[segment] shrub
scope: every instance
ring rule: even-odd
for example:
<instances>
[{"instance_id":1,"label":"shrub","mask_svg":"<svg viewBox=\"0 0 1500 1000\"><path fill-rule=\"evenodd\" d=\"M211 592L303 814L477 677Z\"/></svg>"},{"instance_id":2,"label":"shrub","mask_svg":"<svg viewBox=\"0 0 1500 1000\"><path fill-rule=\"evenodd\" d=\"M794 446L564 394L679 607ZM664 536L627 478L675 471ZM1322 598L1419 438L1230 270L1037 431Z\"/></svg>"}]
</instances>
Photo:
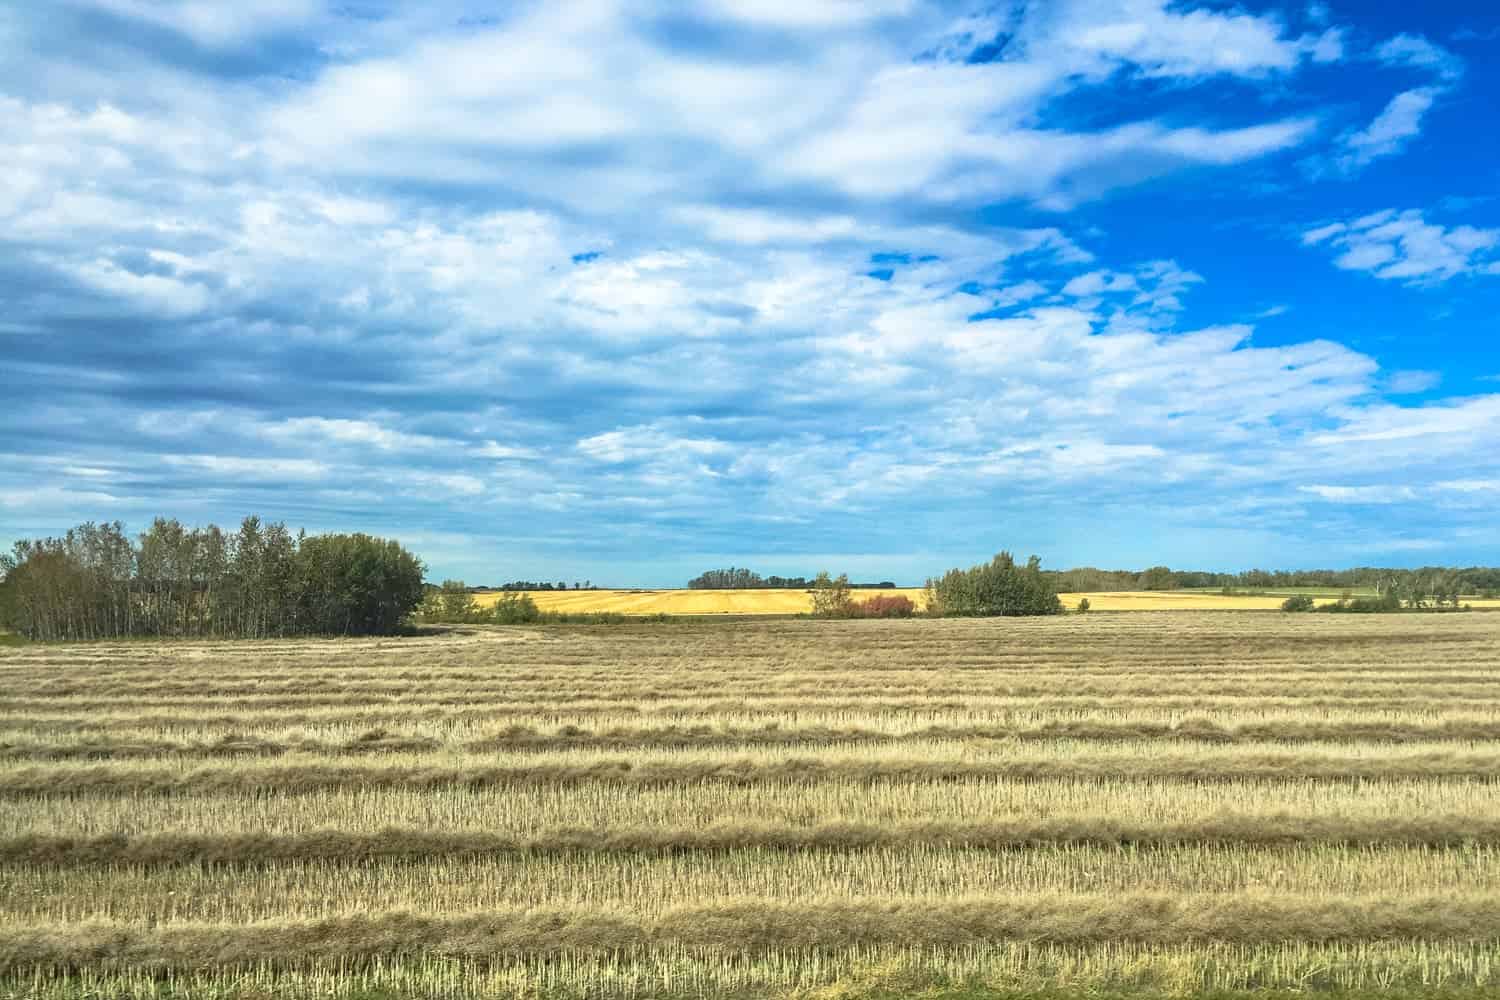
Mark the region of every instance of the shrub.
<instances>
[{"instance_id":1,"label":"shrub","mask_svg":"<svg viewBox=\"0 0 1500 1000\"><path fill-rule=\"evenodd\" d=\"M480 615L479 605L463 581L445 579L436 597L441 621L456 623L469 623L475 621Z\"/></svg>"},{"instance_id":2,"label":"shrub","mask_svg":"<svg viewBox=\"0 0 1500 1000\"><path fill-rule=\"evenodd\" d=\"M991 562L965 570L953 569L940 578L928 581L929 613L950 616L1024 616L1061 614L1064 610L1051 579L1041 572L1039 558L1032 555L1024 568L1018 567L1009 552L1001 552Z\"/></svg>"},{"instance_id":3,"label":"shrub","mask_svg":"<svg viewBox=\"0 0 1500 1000\"><path fill-rule=\"evenodd\" d=\"M1286 599L1281 606L1282 612L1295 613L1312 612L1316 606L1314 599L1307 595L1294 595Z\"/></svg>"},{"instance_id":4,"label":"shrub","mask_svg":"<svg viewBox=\"0 0 1500 1000\"><path fill-rule=\"evenodd\" d=\"M812 593L813 603L813 616L825 618L846 618L851 616L852 601L847 573L832 579L827 571L818 574L814 582Z\"/></svg>"},{"instance_id":5,"label":"shrub","mask_svg":"<svg viewBox=\"0 0 1500 1000\"><path fill-rule=\"evenodd\" d=\"M1316 611L1328 613L1391 613L1400 611L1402 607L1401 599L1392 590L1378 597L1342 598L1336 602L1318 607Z\"/></svg>"},{"instance_id":6,"label":"shrub","mask_svg":"<svg viewBox=\"0 0 1500 1000\"><path fill-rule=\"evenodd\" d=\"M492 610L492 620L497 624L507 625L535 623L541 619L541 612L534 600L527 594L512 592L504 592Z\"/></svg>"},{"instance_id":7,"label":"shrub","mask_svg":"<svg viewBox=\"0 0 1500 1000\"><path fill-rule=\"evenodd\" d=\"M876 596L860 602L852 602L849 608L849 618L910 618L915 614L916 606L911 599L903 595L894 595L890 596Z\"/></svg>"},{"instance_id":8,"label":"shrub","mask_svg":"<svg viewBox=\"0 0 1500 1000\"><path fill-rule=\"evenodd\" d=\"M1088 598L1084 597L1079 600L1077 610L1080 613L1086 613L1090 611L1091 605Z\"/></svg>"},{"instance_id":9,"label":"shrub","mask_svg":"<svg viewBox=\"0 0 1500 1000\"><path fill-rule=\"evenodd\" d=\"M579 624L596 625L600 624L615 625L631 623L639 619L617 612L552 612L543 612L534 620L543 624Z\"/></svg>"}]
</instances>

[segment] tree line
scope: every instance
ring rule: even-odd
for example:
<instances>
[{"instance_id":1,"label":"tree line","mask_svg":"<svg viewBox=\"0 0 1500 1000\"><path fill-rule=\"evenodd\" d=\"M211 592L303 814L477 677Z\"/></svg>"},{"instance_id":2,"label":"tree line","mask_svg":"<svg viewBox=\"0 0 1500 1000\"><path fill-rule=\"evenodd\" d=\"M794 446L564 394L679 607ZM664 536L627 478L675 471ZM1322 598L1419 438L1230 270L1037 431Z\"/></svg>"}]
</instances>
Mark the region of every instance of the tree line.
<instances>
[{"instance_id":1,"label":"tree line","mask_svg":"<svg viewBox=\"0 0 1500 1000\"><path fill-rule=\"evenodd\" d=\"M498 591L528 591L547 592L575 590L600 590L590 581L574 581L570 587L564 580L555 582L518 580L504 583L497 586L465 586L470 593L486 593Z\"/></svg>"},{"instance_id":2,"label":"tree line","mask_svg":"<svg viewBox=\"0 0 1500 1000\"><path fill-rule=\"evenodd\" d=\"M394 634L423 600L423 562L396 542L359 533L311 535L251 516L244 519L237 531L227 532L215 525L189 528L174 519L160 518L133 540L120 522L81 524L59 537L20 541L0 561L0 623L30 639L47 641L151 637L265 637Z\"/></svg>"},{"instance_id":3,"label":"tree line","mask_svg":"<svg viewBox=\"0 0 1500 1000\"><path fill-rule=\"evenodd\" d=\"M1500 567L1424 567L1412 569L1361 567L1339 570L1273 570L1253 569L1234 573L1173 569L1162 564L1141 570L1110 570L1091 567L1040 571L1058 593L1075 593L1125 591L1160 591L1180 589L1215 589L1239 592L1315 587L1343 590L1374 590L1381 594L1388 590L1427 586L1426 582L1439 577L1452 578L1462 593L1492 597L1500 593ZM747 568L731 567L707 571L688 582L688 589L815 589L818 578L763 576ZM895 582L884 581L877 583L848 583L850 589L894 589ZM513 589L545 589L520 587Z\"/></svg>"},{"instance_id":4,"label":"tree line","mask_svg":"<svg viewBox=\"0 0 1500 1000\"><path fill-rule=\"evenodd\" d=\"M1500 567L1437 567L1403 568L1357 567L1348 569L1280 570L1254 569L1231 573L1171 569L1166 566L1154 566L1143 570L1108 570L1086 567L1057 571L1044 571L1054 582L1060 592L1077 593L1081 592L1192 589L1216 589L1238 591L1256 591L1313 587L1343 590L1373 589L1379 592L1441 575L1452 575L1463 594L1500 594Z\"/></svg>"},{"instance_id":5,"label":"tree line","mask_svg":"<svg viewBox=\"0 0 1500 1000\"><path fill-rule=\"evenodd\" d=\"M802 576L792 577L771 576L763 577L750 569L731 567L726 569L709 570L690 580L687 585L688 589L695 590L764 589L814 589L822 575L811 579ZM895 589L896 585L893 581L883 581L876 583L848 583L846 578L846 585L852 589Z\"/></svg>"}]
</instances>

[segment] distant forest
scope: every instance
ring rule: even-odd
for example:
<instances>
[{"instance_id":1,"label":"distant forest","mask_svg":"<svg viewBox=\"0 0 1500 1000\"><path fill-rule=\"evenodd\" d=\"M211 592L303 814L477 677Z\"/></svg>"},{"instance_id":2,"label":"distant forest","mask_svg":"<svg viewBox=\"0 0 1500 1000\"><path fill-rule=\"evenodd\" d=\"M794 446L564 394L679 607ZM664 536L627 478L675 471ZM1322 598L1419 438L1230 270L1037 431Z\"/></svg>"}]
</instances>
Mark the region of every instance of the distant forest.
<instances>
[{"instance_id":1,"label":"distant forest","mask_svg":"<svg viewBox=\"0 0 1500 1000\"><path fill-rule=\"evenodd\" d=\"M1090 567L1040 571L1058 593L1080 593L1122 591L1160 591L1182 589L1224 589L1240 592L1315 587L1340 590L1372 590L1381 593L1404 586L1413 580L1447 580L1454 578L1462 594L1500 594L1500 567L1425 567L1414 569L1366 567L1338 570L1251 570L1233 573L1181 570L1158 566L1142 570L1107 570ZM815 578L770 576L764 577L749 569L735 567L707 571L687 583L689 590L744 589L813 589ZM851 583L851 589L893 589L896 585L890 581L875 583Z\"/></svg>"},{"instance_id":2,"label":"distant forest","mask_svg":"<svg viewBox=\"0 0 1500 1000\"><path fill-rule=\"evenodd\" d=\"M1340 570L1271 570L1255 569L1234 573L1178 570L1157 566L1140 571L1106 570L1089 567L1043 572L1053 580L1059 592L1070 593L1107 591L1197 589L1226 589L1236 591L1257 591L1313 587L1343 590L1367 589L1382 592L1404 585L1413 579L1436 580L1453 577L1464 594L1500 593L1500 567L1423 567L1414 569L1363 567Z\"/></svg>"}]
</instances>

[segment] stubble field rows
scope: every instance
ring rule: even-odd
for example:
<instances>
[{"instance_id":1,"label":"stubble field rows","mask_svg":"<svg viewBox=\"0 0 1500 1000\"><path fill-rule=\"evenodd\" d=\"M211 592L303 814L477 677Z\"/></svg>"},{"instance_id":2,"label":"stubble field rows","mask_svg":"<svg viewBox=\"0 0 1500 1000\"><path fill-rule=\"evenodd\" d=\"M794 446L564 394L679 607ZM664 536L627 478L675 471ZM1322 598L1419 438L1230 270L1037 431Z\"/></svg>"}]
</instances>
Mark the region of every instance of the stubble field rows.
<instances>
[{"instance_id":1,"label":"stubble field rows","mask_svg":"<svg viewBox=\"0 0 1500 1000\"><path fill-rule=\"evenodd\" d=\"M0 996L243 996L346 995L373 988L430 996L525 995L612 997L811 993L962 981L1021 987L1201 989L1500 985L1500 615L1347 617L1177 613L1008 621L770 622L466 630L398 640L25 646L0 651Z\"/></svg>"}]
</instances>

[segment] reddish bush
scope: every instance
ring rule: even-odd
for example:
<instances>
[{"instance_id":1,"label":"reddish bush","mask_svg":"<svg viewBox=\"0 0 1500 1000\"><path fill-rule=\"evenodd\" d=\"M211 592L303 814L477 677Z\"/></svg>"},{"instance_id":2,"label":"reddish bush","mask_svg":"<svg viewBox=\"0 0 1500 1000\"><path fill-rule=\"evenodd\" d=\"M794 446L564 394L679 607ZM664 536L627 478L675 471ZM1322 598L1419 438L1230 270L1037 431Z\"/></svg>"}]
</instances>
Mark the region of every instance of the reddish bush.
<instances>
[{"instance_id":1,"label":"reddish bush","mask_svg":"<svg viewBox=\"0 0 1500 1000\"><path fill-rule=\"evenodd\" d=\"M854 602L850 607L850 618L908 618L913 616L917 608L910 598L903 595L882 595L873 597L861 602Z\"/></svg>"}]
</instances>

